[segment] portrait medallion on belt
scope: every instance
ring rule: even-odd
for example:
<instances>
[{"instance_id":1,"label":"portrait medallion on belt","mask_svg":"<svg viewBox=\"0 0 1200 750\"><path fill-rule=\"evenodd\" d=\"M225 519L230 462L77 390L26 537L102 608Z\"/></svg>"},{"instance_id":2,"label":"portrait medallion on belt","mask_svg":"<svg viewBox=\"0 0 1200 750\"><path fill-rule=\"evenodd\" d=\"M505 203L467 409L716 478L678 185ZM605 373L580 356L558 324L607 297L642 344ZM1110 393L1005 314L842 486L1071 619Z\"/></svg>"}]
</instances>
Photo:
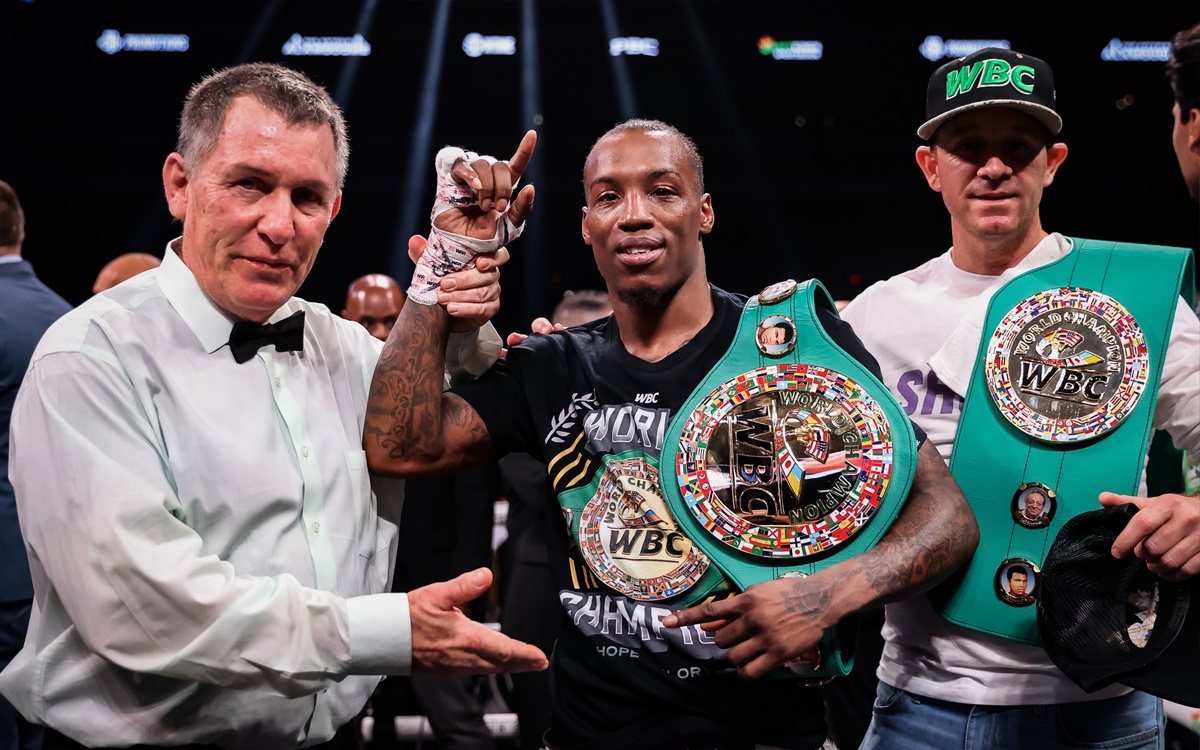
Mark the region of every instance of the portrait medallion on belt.
<instances>
[{"instance_id":1,"label":"portrait medallion on belt","mask_svg":"<svg viewBox=\"0 0 1200 750\"><path fill-rule=\"evenodd\" d=\"M1022 558L1008 558L1000 564L995 575L994 584L997 595L1004 602L1015 607L1022 607L1030 605L1035 601L1040 568L1030 560Z\"/></svg>"},{"instance_id":2,"label":"portrait medallion on belt","mask_svg":"<svg viewBox=\"0 0 1200 750\"><path fill-rule=\"evenodd\" d=\"M1001 320L988 345L984 371L990 395L1002 415L1022 432L1044 442L1065 443L1088 440L1116 427L1135 407L1146 386L1149 369L1148 345L1139 324L1124 306L1106 294L1078 287L1059 287L1040 292L1020 302Z\"/></svg>"},{"instance_id":3,"label":"portrait medallion on belt","mask_svg":"<svg viewBox=\"0 0 1200 750\"><path fill-rule=\"evenodd\" d=\"M637 601L657 601L681 594L697 582L709 566L709 558L680 531L662 495L657 470L642 457L607 461L595 495L588 501L580 513L579 544L583 558L594 574L608 586Z\"/></svg>"},{"instance_id":4,"label":"portrait medallion on belt","mask_svg":"<svg viewBox=\"0 0 1200 750\"><path fill-rule=\"evenodd\" d=\"M791 352L795 347L797 339L796 325L792 319L784 315L772 315L765 318L759 325L755 332L756 343L760 351L768 356L781 357Z\"/></svg>"},{"instance_id":5,"label":"portrait medallion on belt","mask_svg":"<svg viewBox=\"0 0 1200 750\"><path fill-rule=\"evenodd\" d=\"M1058 502L1056 492L1045 484L1034 482L1021 483L1014 494L1011 506L1012 518L1021 526L1032 529L1038 529L1047 527L1054 517Z\"/></svg>"},{"instance_id":6,"label":"portrait medallion on belt","mask_svg":"<svg viewBox=\"0 0 1200 750\"><path fill-rule=\"evenodd\" d=\"M891 477L893 465L892 429L876 402L853 380L833 370L804 364L779 364L757 368L729 380L710 392L689 415L680 434L676 473L684 501L699 522L720 542L743 553L766 558L798 560L827 552L850 540L876 513Z\"/></svg>"},{"instance_id":7,"label":"portrait medallion on belt","mask_svg":"<svg viewBox=\"0 0 1200 750\"><path fill-rule=\"evenodd\" d=\"M766 287L757 295L760 303L763 305L768 305L775 304L784 300L791 296L798 289L798 283L794 280L788 279L783 281L777 282Z\"/></svg>"}]
</instances>

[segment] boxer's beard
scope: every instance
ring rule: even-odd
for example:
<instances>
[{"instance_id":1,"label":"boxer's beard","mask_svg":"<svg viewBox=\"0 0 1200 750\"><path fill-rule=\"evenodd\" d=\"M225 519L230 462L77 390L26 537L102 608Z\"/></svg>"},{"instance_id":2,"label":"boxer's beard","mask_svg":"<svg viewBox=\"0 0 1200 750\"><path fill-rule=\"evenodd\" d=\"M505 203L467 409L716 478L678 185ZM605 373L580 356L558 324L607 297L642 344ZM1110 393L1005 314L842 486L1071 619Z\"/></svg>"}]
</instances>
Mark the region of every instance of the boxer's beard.
<instances>
[{"instance_id":1,"label":"boxer's beard","mask_svg":"<svg viewBox=\"0 0 1200 750\"><path fill-rule=\"evenodd\" d=\"M619 290L618 297L624 303L634 308L641 309L657 309L663 307L672 295L668 295L665 290L651 286L641 286L632 288Z\"/></svg>"}]
</instances>

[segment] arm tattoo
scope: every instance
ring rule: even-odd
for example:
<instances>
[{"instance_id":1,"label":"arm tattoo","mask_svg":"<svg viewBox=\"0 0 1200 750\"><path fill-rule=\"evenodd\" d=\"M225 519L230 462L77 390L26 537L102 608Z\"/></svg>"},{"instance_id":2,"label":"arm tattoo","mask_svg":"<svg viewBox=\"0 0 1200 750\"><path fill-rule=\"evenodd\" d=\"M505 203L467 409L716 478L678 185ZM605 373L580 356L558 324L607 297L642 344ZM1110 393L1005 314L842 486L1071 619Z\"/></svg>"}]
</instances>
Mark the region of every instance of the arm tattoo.
<instances>
[{"instance_id":1,"label":"arm tattoo","mask_svg":"<svg viewBox=\"0 0 1200 750\"><path fill-rule=\"evenodd\" d=\"M863 569L869 584L882 601L902 598L932 587L969 559L978 542L978 529L973 513L961 491L934 447L928 441L922 447L912 491L896 520L881 541L864 562Z\"/></svg>"},{"instance_id":2,"label":"arm tattoo","mask_svg":"<svg viewBox=\"0 0 1200 750\"><path fill-rule=\"evenodd\" d=\"M806 582L801 579L795 579L795 582L790 589L783 594L782 598L784 607L788 612L801 615L816 621L829 608L832 601L833 585L813 585L817 582Z\"/></svg>"},{"instance_id":3,"label":"arm tattoo","mask_svg":"<svg viewBox=\"0 0 1200 750\"><path fill-rule=\"evenodd\" d=\"M422 473L439 473L466 465L469 459L479 454L478 444L488 443L487 431L478 415L460 397L442 393L449 319L441 307L411 303L404 306L399 320L386 342L375 369L370 389L364 427L364 444L372 470L379 473L407 475Z\"/></svg>"}]
</instances>

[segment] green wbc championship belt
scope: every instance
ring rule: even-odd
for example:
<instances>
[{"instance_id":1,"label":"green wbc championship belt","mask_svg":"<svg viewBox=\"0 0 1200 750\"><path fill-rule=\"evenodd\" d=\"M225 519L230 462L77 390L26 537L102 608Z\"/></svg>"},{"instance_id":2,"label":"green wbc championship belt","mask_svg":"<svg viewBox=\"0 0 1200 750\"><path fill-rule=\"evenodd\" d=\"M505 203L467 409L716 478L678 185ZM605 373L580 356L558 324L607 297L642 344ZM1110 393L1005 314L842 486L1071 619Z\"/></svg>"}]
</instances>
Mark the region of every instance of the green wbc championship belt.
<instances>
[{"instance_id":1,"label":"green wbc championship belt","mask_svg":"<svg viewBox=\"0 0 1200 750\"><path fill-rule=\"evenodd\" d=\"M680 528L739 589L784 576L805 576L874 546L894 520L910 488L916 465L916 442L911 424L877 377L833 342L816 316L818 304L837 314L825 287L815 280L799 284L791 280L770 286L745 304L731 347L686 400L668 428L662 460L664 497ZM829 677L847 674L852 663L856 620L851 619L825 634L817 661L794 671L808 676ZM672 445L678 452L671 467Z\"/></svg>"},{"instance_id":2,"label":"green wbc championship belt","mask_svg":"<svg viewBox=\"0 0 1200 750\"><path fill-rule=\"evenodd\" d=\"M1072 239L1073 250L1059 260L1016 277L998 289L989 304L983 335L964 403L950 463L951 471L973 508L980 527L980 543L970 563L929 594L932 604L952 623L1017 641L1040 646L1035 606L1042 563L1059 529L1071 516L1097 508L1101 490L1136 495L1146 455L1164 355L1181 289L1187 289L1194 271L1191 249Z\"/></svg>"}]
</instances>

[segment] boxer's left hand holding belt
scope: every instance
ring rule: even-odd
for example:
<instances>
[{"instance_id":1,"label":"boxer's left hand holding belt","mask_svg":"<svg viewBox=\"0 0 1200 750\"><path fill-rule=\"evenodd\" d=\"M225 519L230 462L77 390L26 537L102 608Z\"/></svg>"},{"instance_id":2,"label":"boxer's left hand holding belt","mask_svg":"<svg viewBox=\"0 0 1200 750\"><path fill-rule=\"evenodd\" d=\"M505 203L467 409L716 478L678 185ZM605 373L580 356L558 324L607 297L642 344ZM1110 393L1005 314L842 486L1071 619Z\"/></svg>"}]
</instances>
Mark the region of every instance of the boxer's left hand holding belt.
<instances>
[{"instance_id":1,"label":"boxer's left hand holding belt","mask_svg":"<svg viewBox=\"0 0 1200 750\"><path fill-rule=\"evenodd\" d=\"M536 146L536 133L528 130L511 160L504 162L452 147L443 148L436 157L437 193L431 214L432 228L425 250L417 262L408 294L409 298L423 305L436 305L439 286L443 276L473 267L479 254L493 254L521 234L533 201L533 186L526 186L510 201L512 191L526 168Z\"/></svg>"}]
</instances>

